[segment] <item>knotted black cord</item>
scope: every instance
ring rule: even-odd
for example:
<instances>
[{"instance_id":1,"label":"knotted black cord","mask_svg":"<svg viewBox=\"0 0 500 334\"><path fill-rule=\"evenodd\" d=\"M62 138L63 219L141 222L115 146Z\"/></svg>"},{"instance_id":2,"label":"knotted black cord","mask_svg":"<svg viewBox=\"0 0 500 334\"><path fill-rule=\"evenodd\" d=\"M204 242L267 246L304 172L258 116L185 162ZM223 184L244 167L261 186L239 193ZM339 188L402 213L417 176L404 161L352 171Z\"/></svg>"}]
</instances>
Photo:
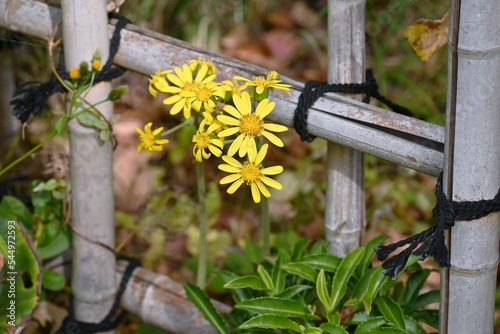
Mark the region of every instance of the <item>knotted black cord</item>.
<instances>
[{"instance_id":1,"label":"knotted black cord","mask_svg":"<svg viewBox=\"0 0 500 334\"><path fill-rule=\"evenodd\" d=\"M378 85L374 77L371 69L366 69L366 83L330 84L325 82L311 81L306 82L305 86L300 96L294 115L294 126L302 141L312 142L315 137L310 134L307 129L307 121L309 108L322 96L326 93L332 92L336 93L361 94L366 95L361 102L369 103L371 96L390 107L394 112L413 117L413 113L408 109L392 102L380 94Z\"/></svg>"},{"instance_id":2,"label":"knotted black cord","mask_svg":"<svg viewBox=\"0 0 500 334\"><path fill-rule=\"evenodd\" d=\"M478 219L500 210L500 188L493 200L466 201L462 202L449 201L443 191L442 182L443 173L441 173L437 180L435 192L437 202L433 210L433 215L435 224L428 229L411 237L389 245L375 248L378 260L385 261L382 265L384 269L384 274L396 279L398 275L405 266L409 257L412 253L424 259L428 256L432 256L441 267L450 267L450 262L446 245L444 231L454 226L455 220L468 221ZM409 247L387 260L388 256L397 249L409 244Z\"/></svg>"},{"instance_id":3,"label":"knotted black cord","mask_svg":"<svg viewBox=\"0 0 500 334\"><path fill-rule=\"evenodd\" d=\"M124 272L112 306L105 318L100 323L91 323L80 321L75 318L73 303L73 297L70 298L69 307L69 313L63 322L56 334L71 334L75 333L84 334L90 334L108 331L116 328L123 319L126 313L123 311L118 314L121 298L131 277L134 270L140 266L140 262L136 259L123 256L119 256L118 258L129 262Z\"/></svg>"},{"instance_id":4,"label":"knotted black cord","mask_svg":"<svg viewBox=\"0 0 500 334\"><path fill-rule=\"evenodd\" d=\"M46 82L33 81L27 82L20 86L16 91L10 103L13 107L13 115L23 123L27 121L31 115L40 116L42 111L49 108L48 102L48 98L55 93L61 93L65 91L64 86L59 82L54 74L52 74ZM111 13L110 17L117 20L114 32L110 42L109 58L100 71L97 72L94 79L95 84L102 81L108 81L116 78L122 75L126 70L118 67L112 67L113 60L119 48L120 40L120 33L126 24L131 22L128 19L115 13ZM63 80L70 80L65 64L63 51L61 48L59 63L56 70Z\"/></svg>"}]
</instances>

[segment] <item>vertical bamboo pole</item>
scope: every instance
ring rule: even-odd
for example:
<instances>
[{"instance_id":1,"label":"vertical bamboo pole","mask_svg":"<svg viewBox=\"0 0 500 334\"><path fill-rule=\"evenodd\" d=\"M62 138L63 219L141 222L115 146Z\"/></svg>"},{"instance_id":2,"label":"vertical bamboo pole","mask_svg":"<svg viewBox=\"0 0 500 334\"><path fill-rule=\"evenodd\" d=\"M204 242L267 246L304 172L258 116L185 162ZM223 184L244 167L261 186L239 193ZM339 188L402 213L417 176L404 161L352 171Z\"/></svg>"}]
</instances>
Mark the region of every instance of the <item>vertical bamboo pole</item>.
<instances>
[{"instance_id":1,"label":"vertical bamboo pole","mask_svg":"<svg viewBox=\"0 0 500 334\"><path fill-rule=\"evenodd\" d=\"M72 226L78 232L73 234L73 257L72 288L76 318L86 322L100 322L107 314L114 300L116 290L115 273L115 254L98 243L114 248L114 209L112 155L112 145L110 141L102 142L95 130L81 125L75 120L70 123L70 130L72 205ZM109 54L109 43L106 6L106 0L95 0L79 1L63 0L61 4L63 23L64 48L67 69L78 67L82 61L90 61L96 49L101 48L103 64L107 59ZM106 99L111 87L110 82L102 82L91 88L85 98L92 104ZM107 102L97 107L106 118L113 114L113 103ZM79 236L84 235L88 240Z\"/></svg>"},{"instance_id":2,"label":"vertical bamboo pole","mask_svg":"<svg viewBox=\"0 0 500 334\"><path fill-rule=\"evenodd\" d=\"M444 179L448 198L457 201L474 201L493 198L500 187L500 138L497 133L500 122L500 97L498 93L500 72L500 25L500 3L496 0L452 0L449 40L449 70ZM499 257L499 213L494 213L486 217L472 221L457 221L448 236L450 253L451 267L442 271L442 284L440 330L442 334L494 333L494 325L496 274Z\"/></svg>"},{"instance_id":3,"label":"vertical bamboo pole","mask_svg":"<svg viewBox=\"0 0 500 334\"><path fill-rule=\"evenodd\" d=\"M330 244L330 253L343 257L351 250L360 245L365 223L364 171L363 154L335 143L328 142L327 157L327 192L325 222L326 237ZM328 72L328 83L360 83L364 81L365 39L365 0L328 0L328 55L329 59Z\"/></svg>"}]
</instances>

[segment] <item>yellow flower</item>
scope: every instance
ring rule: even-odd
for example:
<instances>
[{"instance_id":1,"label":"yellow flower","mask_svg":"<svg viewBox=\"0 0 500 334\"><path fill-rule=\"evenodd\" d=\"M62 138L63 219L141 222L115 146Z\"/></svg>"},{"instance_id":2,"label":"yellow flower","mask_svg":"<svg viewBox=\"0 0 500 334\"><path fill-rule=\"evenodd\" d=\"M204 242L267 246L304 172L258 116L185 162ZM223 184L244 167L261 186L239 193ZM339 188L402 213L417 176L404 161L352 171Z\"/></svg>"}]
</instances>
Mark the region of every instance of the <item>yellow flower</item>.
<instances>
[{"instance_id":1,"label":"yellow flower","mask_svg":"<svg viewBox=\"0 0 500 334\"><path fill-rule=\"evenodd\" d=\"M212 81L198 86L189 91L181 91L179 94L180 96L188 98L187 103L191 105L192 109L198 112L202 109L200 108L203 107L205 111L212 112L216 106L216 101L224 97L225 93L221 86L217 83Z\"/></svg>"},{"instance_id":2,"label":"yellow flower","mask_svg":"<svg viewBox=\"0 0 500 334\"><path fill-rule=\"evenodd\" d=\"M244 183L250 186L251 188L252 197L255 203L259 203L261 199L261 192L267 199L272 195L266 186L266 185L279 190L282 189L282 185L266 175L277 175L283 171L283 166L273 166L265 168L261 164L267 154L268 144L264 144L259 152L249 152L248 157L248 161L242 164L235 159L229 156L222 156L222 159L228 164L222 164L218 166L219 169L232 174L225 177L220 180L220 184L225 184L232 183L227 190L227 193L232 194Z\"/></svg>"},{"instance_id":3,"label":"yellow flower","mask_svg":"<svg viewBox=\"0 0 500 334\"><path fill-rule=\"evenodd\" d=\"M195 143L193 150L193 154L197 162L201 162L205 159L208 159L212 153L219 158L222 154L222 149L224 145L223 141L219 139L211 137L209 131L203 131L201 125L197 132L193 137L192 142ZM206 151L208 148L209 152Z\"/></svg>"},{"instance_id":4,"label":"yellow flower","mask_svg":"<svg viewBox=\"0 0 500 334\"><path fill-rule=\"evenodd\" d=\"M205 110L202 114L204 117L200 124L200 129L204 129L207 125L208 127L207 132L211 133L212 132L218 133L224 129L225 125L220 121L213 117L212 113Z\"/></svg>"},{"instance_id":5,"label":"yellow flower","mask_svg":"<svg viewBox=\"0 0 500 334\"><path fill-rule=\"evenodd\" d=\"M243 81L247 83L251 88L250 92L258 102L264 98L267 98L269 90L277 89L285 92L290 95L291 95L290 91L291 85L286 84L282 84L279 78L279 74L275 71L270 71L265 77L261 76L255 77L251 80L240 76L235 76L233 79L236 81Z\"/></svg>"},{"instance_id":6,"label":"yellow flower","mask_svg":"<svg viewBox=\"0 0 500 334\"><path fill-rule=\"evenodd\" d=\"M172 70L166 70L162 71L160 66L155 74L150 77L149 82L149 87L148 87L150 94L154 97L158 96L157 95L157 90L164 92L165 92L167 86L168 87L169 86L165 76L166 75L173 72Z\"/></svg>"},{"instance_id":7,"label":"yellow flower","mask_svg":"<svg viewBox=\"0 0 500 334\"><path fill-rule=\"evenodd\" d=\"M140 136L140 143L138 146L138 151L141 151L143 148L149 152L162 151L163 149L163 145L168 143L169 141L161 138L160 134L164 128L162 127L158 128L153 131L151 130L152 122L150 122L145 125L143 132L141 129L137 128L136 129Z\"/></svg>"},{"instance_id":8,"label":"yellow flower","mask_svg":"<svg viewBox=\"0 0 500 334\"><path fill-rule=\"evenodd\" d=\"M188 65L192 73L194 73L202 67L205 66L209 67L208 68L207 75L212 75L216 74L217 70L216 66L213 65L211 60L201 59L203 58L198 58L198 60L190 60Z\"/></svg>"},{"instance_id":9,"label":"yellow flower","mask_svg":"<svg viewBox=\"0 0 500 334\"><path fill-rule=\"evenodd\" d=\"M230 80L224 80L222 83L222 87L225 91L226 93L225 97L225 101L227 101L231 100L232 96L235 95L241 96L242 92L247 88L248 84L246 83L245 83L241 85L237 85L239 84Z\"/></svg>"},{"instance_id":10,"label":"yellow flower","mask_svg":"<svg viewBox=\"0 0 500 334\"><path fill-rule=\"evenodd\" d=\"M167 98L162 102L167 105L174 104L170 112L173 116L183 110L183 114L185 118L191 117L191 104L193 100L189 100L184 94L187 92L193 92L187 95L192 95L200 85L203 85L213 81L215 79L215 75L207 75L208 70L208 66L204 65L200 67L193 81L193 74L188 65L184 64L182 68L177 67L174 69L175 75L172 73L167 75L167 79L173 84L166 87L165 92L175 94ZM184 92L183 94L179 93Z\"/></svg>"},{"instance_id":11,"label":"yellow flower","mask_svg":"<svg viewBox=\"0 0 500 334\"><path fill-rule=\"evenodd\" d=\"M275 102L271 102L267 99L262 100L257 106L255 112L252 112L252 108L249 93L243 92L241 96L233 96L235 107L227 105L222 109L233 117L222 115L217 116L217 119L230 127L222 131L217 135L220 137L227 137L235 134L240 133L230 146L228 152L228 156L233 156L238 150L240 158L251 151L256 152L256 145L255 138L262 135L275 145L282 148L284 145L280 138L268 131L281 132L288 130L286 126L269 123L264 123L264 118L275 108Z\"/></svg>"},{"instance_id":12,"label":"yellow flower","mask_svg":"<svg viewBox=\"0 0 500 334\"><path fill-rule=\"evenodd\" d=\"M72 68L69 73L69 77L73 80L76 80L81 78L81 73L79 69L80 68Z\"/></svg>"},{"instance_id":13,"label":"yellow flower","mask_svg":"<svg viewBox=\"0 0 500 334\"><path fill-rule=\"evenodd\" d=\"M92 62L92 66L93 70L98 71L101 69L102 65L102 63L100 59L94 59Z\"/></svg>"}]
</instances>

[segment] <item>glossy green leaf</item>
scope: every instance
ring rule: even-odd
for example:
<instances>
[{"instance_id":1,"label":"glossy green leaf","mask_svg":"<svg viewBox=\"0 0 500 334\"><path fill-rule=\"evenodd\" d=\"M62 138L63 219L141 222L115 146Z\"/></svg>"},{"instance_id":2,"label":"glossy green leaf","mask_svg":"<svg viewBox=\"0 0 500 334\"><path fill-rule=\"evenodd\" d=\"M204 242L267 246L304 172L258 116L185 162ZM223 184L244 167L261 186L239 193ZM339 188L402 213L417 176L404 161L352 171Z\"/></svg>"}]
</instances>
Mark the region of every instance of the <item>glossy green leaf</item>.
<instances>
[{"instance_id":1,"label":"glossy green leaf","mask_svg":"<svg viewBox=\"0 0 500 334\"><path fill-rule=\"evenodd\" d=\"M298 284L300 285L294 285L287 288L277 295L276 296L276 297L283 298L291 299L295 296L303 292L304 291L309 290L313 288L311 285L302 285Z\"/></svg>"},{"instance_id":2,"label":"glossy green leaf","mask_svg":"<svg viewBox=\"0 0 500 334\"><path fill-rule=\"evenodd\" d=\"M249 288L255 290L268 290L268 288L261 278L261 277L253 275L249 275L247 276L239 277L234 279L230 281L224 285L224 288L230 289L239 288Z\"/></svg>"},{"instance_id":3,"label":"glossy green leaf","mask_svg":"<svg viewBox=\"0 0 500 334\"><path fill-rule=\"evenodd\" d=\"M434 303L438 303L440 300L440 291L438 290L433 290L422 294L417 297L415 301L410 305L413 310L417 310L429 305L430 304Z\"/></svg>"},{"instance_id":4,"label":"glossy green leaf","mask_svg":"<svg viewBox=\"0 0 500 334\"><path fill-rule=\"evenodd\" d=\"M419 310L421 311L416 311L411 314L412 315L410 316L419 321L427 324L435 328L439 328L439 310Z\"/></svg>"},{"instance_id":5,"label":"glossy green leaf","mask_svg":"<svg viewBox=\"0 0 500 334\"><path fill-rule=\"evenodd\" d=\"M328 250L329 248L330 242L327 240L323 239L314 243L311 247L309 253L309 255L324 254L329 254Z\"/></svg>"},{"instance_id":6,"label":"glossy green leaf","mask_svg":"<svg viewBox=\"0 0 500 334\"><path fill-rule=\"evenodd\" d=\"M48 244L44 246L38 248L38 252L42 260L48 259L60 254L69 248L71 244L69 234L69 232L63 230L59 230L59 232L55 238Z\"/></svg>"},{"instance_id":7,"label":"glossy green leaf","mask_svg":"<svg viewBox=\"0 0 500 334\"><path fill-rule=\"evenodd\" d=\"M336 324L328 323L323 323L318 327L324 332L322 333L333 334L348 334L348 332L341 326Z\"/></svg>"},{"instance_id":8,"label":"glossy green leaf","mask_svg":"<svg viewBox=\"0 0 500 334\"><path fill-rule=\"evenodd\" d=\"M404 321L405 321L406 331L413 334L426 334L426 332L419 323L418 321L413 318L406 315L403 315Z\"/></svg>"},{"instance_id":9,"label":"glossy green leaf","mask_svg":"<svg viewBox=\"0 0 500 334\"><path fill-rule=\"evenodd\" d=\"M99 132L99 136L100 140L104 142L110 139L111 135L111 131L107 128L105 129L104 129Z\"/></svg>"},{"instance_id":10,"label":"glossy green leaf","mask_svg":"<svg viewBox=\"0 0 500 334\"><path fill-rule=\"evenodd\" d=\"M309 241L310 240L304 239L302 240L301 240L295 244L293 252L291 256L291 261L295 262L296 261L300 260L305 252L309 243Z\"/></svg>"},{"instance_id":11,"label":"glossy green leaf","mask_svg":"<svg viewBox=\"0 0 500 334\"><path fill-rule=\"evenodd\" d=\"M280 249L278 253L278 256L272 270L272 278L274 289L274 294L277 295L281 293L285 287L286 279L287 272L281 268L283 265L290 262L290 256L284 250Z\"/></svg>"},{"instance_id":12,"label":"glossy green leaf","mask_svg":"<svg viewBox=\"0 0 500 334\"><path fill-rule=\"evenodd\" d=\"M364 295L362 300L366 311L370 314L372 304L375 299L378 295L379 292L385 283L389 278L383 274L383 267L378 267L374 268L373 275L371 276L367 286L366 294Z\"/></svg>"},{"instance_id":13,"label":"glossy green leaf","mask_svg":"<svg viewBox=\"0 0 500 334\"><path fill-rule=\"evenodd\" d=\"M375 302L378 307L378 309L381 313L385 319L387 321L393 324L397 327L401 329L406 330L405 322L404 322L402 309L397 303L392 300L390 296L384 296L386 297L377 298Z\"/></svg>"},{"instance_id":14,"label":"glossy green leaf","mask_svg":"<svg viewBox=\"0 0 500 334\"><path fill-rule=\"evenodd\" d=\"M327 314L331 313L332 301L330 296L329 295L326 281L325 272L322 268L317 276L316 289L316 291L319 299L325 308Z\"/></svg>"},{"instance_id":15,"label":"glossy green leaf","mask_svg":"<svg viewBox=\"0 0 500 334\"><path fill-rule=\"evenodd\" d=\"M259 264L257 268L257 271L260 277L264 283L266 287L266 290L269 290L274 292L274 286L272 278L263 266Z\"/></svg>"},{"instance_id":16,"label":"glossy green leaf","mask_svg":"<svg viewBox=\"0 0 500 334\"><path fill-rule=\"evenodd\" d=\"M317 275L317 271L310 265L305 263L295 262L291 262L282 266L282 269L288 272L296 275L302 278L312 282L316 282Z\"/></svg>"},{"instance_id":17,"label":"glossy green leaf","mask_svg":"<svg viewBox=\"0 0 500 334\"><path fill-rule=\"evenodd\" d=\"M330 309L335 310L344 296L346 292L348 283L349 280L363 256L365 249L364 247L360 247L348 253L344 259L343 258L334 277L332 285L331 294L332 303Z\"/></svg>"},{"instance_id":18,"label":"glossy green leaf","mask_svg":"<svg viewBox=\"0 0 500 334\"><path fill-rule=\"evenodd\" d=\"M301 318L314 320L320 318L319 317L311 313L306 305L301 301L272 297L262 297L240 302L235 305L235 308L244 310L260 314L271 314L294 318Z\"/></svg>"},{"instance_id":19,"label":"glossy green leaf","mask_svg":"<svg viewBox=\"0 0 500 334\"><path fill-rule=\"evenodd\" d=\"M8 252L8 248L7 244L4 239L2 235L0 235L0 253L5 256L7 256Z\"/></svg>"},{"instance_id":20,"label":"glossy green leaf","mask_svg":"<svg viewBox=\"0 0 500 334\"><path fill-rule=\"evenodd\" d=\"M263 328L266 329L279 329L290 330L295 332L302 333L302 329L298 324L291 320L286 317L277 315L269 314L262 314L254 317L240 325L239 328L242 329Z\"/></svg>"},{"instance_id":21,"label":"glossy green leaf","mask_svg":"<svg viewBox=\"0 0 500 334\"><path fill-rule=\"evenodd\" d=\"M189 283L185 283L184 286L187 298L195 305L209 322L215 327L219 334L225 334L229 333L229 332L222 318L216 310L208 297L200 288L195 285Z\"/></svg>"},{"instance_id":22,"label":"glossy green leaf","mask_svg":"<svg viewBox=\"0 0 500 334\"><path fill-rule=\"evenodd\" d=\"M304 257L300 260L300 263L306 263L310 265L315 269L318 270L322 269L329 272L334 272L336 271L341 260L340 258L329 254L317 254L313 255L309 255Z\"/></svg>"},{"instance_id":23,"label":"glossy green leaf","mask_svg":"<svg viewBox=\"0 0 500 334\"><path fill-rule=\"evenodd\" d=\"M18 222L22 222L28 231L32 231L34 224L32 215L24 203L15 197L7 195L2 198L0 205L0 218L4 221L13 220Z\"/></svg>"},{"instance_id":24,"label":"glossy green leaf","mask_svg":"<svg viewBox=\"0 0 500 334\"><path fill-rule=\"evenodd\" d=\"M381 328L377 328L369 332L371 334L408 334L408 332L404 330L398 328L390 327L379 327Z\"/></svg>"},{"instance_id":25,"label":"glossy green leaf","mask_svg":"<svg viewBox=\"0 0 500 334\"><path fill-rule=\"evenodd\" d=\"M383 244L383 242L389 237L385 235L380 235L368 241L365 245L366 251L358 267L358 268L360 275L362 275L368 270L370 265L371 265L373 258L375 254L373 249Z\"/></svg>"},{"instance_id":26,"label":"glossy green leaf","mask_svg":"<svg viewBox=\"0 0 500 334\"><path fill-rule=\"evenodd\" d=\"M352 292L352 296L353 298L357 298L358 300L362 300L367 292L368 288L368 285L373 276L377 276L378 275L377 271L381 271L380 267L375 267L377 268L372 268L365 272L365 273L356 283L354 287Z\"/></svg>"},{"instance_id":27,"label":"glossy green leaf","mask_svg":"<svg viewBox=\"0 0 500 334\"><path fill-rule=\"evenodd\" d=\"M231 288L231 292L234 300L235 302L239 302L244 300L248 300L253 298L252 291L247 288ZM217 272L224 282L227 283L239 277L239 276L231 272L225 270L221 270Z\"/></svg>"},{"instance_id":28,"label":"glossy green leaf","mask_svg":"<svg viewBox=\"0 0 500 334\"><path fill-rule=\"evenodd\" d=\"M308 327L310 328L306 328L306 330L302 333L307 334L322 334L323 332L320 328L314 327Z\"/></svg>"},{"instance_id":29,"label":"glossy green leaf","mask_svg":"<svg viewBox=\"0 0 500 334\"><path fill-rule=\"evenodd\" d=\"M408 305L414 302L418 296L420 291L425 283L430 273L430 270L424 270L415 272L409 277L406 283L404 295L404 304Z\"/></svg>"},{"instance_id":30,"label":"glossy green leaf","mask_svg":"<svg viewBox=\"0 0 500 334\"><path fill-rule=\"evenodd\" d=\"M379 317L373 318L366 321L358 325L359 326L355 329L354 334L360 334L371 333L371 331L382 326L387 323L385 319L381 316Z\"/></svg>"},{"instance_id":31,"label":"glossy green leaf","mask_svg":"<svg viewBox=\"0 0 500 334\"><path fill-rule=\"evenodd\" d=\"M42 273L42 287L48 290L54 291L58 291L62 290L65 286L66 284L66 280L65 276L58 273L52 270L46 269L44 269Z\"/></svg>"}]
</instances>

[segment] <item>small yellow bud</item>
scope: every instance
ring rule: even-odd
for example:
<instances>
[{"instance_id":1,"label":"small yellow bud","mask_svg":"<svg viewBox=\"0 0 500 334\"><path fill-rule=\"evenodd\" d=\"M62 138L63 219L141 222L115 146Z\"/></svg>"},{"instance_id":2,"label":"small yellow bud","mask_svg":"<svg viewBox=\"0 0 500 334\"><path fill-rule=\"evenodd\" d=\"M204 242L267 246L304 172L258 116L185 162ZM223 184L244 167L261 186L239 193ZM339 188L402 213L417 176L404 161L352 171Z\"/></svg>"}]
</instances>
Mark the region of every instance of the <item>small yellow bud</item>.
<instances>
[{"instance_id":1,"label":"small yellow bud","mask_svg":"<svg viewBox=\"0 0 500 334\"><path fill-rule=\"evenodd\" d=\"M92 69L96 71L99 71L101 69L102 65L102 63L100 59L94 59L92 62Z\"/></svg>"},{"instance_id":2,"label":"small yellow bud","mask_svg":"<svg viewBox=\"0 0 500 334\"><path fill-rule=\"evenodd\" d=\"M79 68L72 68L69 73L69 76L72 80L76 80L81 78L81 74Z\"/></svg>"}]
</instances>

